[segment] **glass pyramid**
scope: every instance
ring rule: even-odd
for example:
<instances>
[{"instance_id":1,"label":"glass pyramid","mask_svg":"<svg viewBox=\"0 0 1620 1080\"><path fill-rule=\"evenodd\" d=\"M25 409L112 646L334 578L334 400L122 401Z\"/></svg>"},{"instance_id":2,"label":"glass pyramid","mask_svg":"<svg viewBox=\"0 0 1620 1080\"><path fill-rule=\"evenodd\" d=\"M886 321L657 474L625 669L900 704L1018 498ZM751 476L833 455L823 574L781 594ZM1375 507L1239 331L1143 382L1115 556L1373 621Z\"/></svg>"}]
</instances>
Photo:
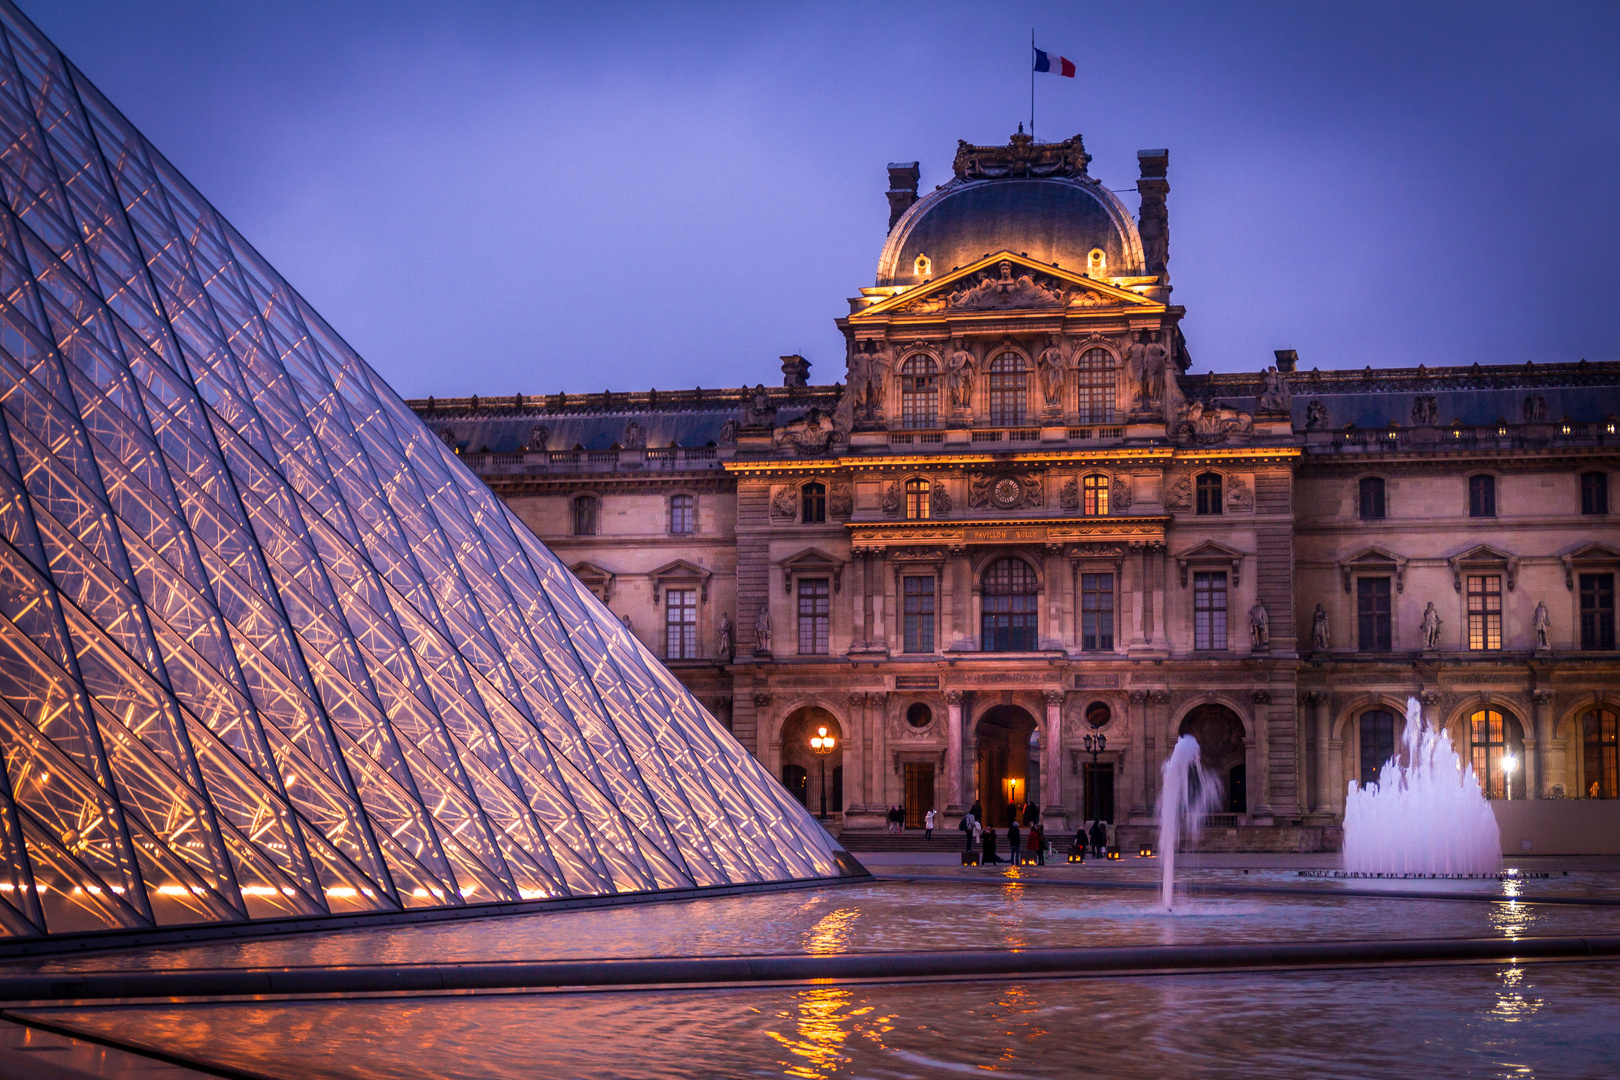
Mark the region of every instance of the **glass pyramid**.
<instances>
[{"instance_id":1,"label":"glass pyramid","mask_svg":"<svg viewBox=\"0 0 1620 1080\"><path fill-rule=\"evenodd\" d=\"M0 748L0 937L601 895L814 878L860 871L832 839L424 425L365 363L12 5L0 0Z\"/></svg>"}]
</instances>

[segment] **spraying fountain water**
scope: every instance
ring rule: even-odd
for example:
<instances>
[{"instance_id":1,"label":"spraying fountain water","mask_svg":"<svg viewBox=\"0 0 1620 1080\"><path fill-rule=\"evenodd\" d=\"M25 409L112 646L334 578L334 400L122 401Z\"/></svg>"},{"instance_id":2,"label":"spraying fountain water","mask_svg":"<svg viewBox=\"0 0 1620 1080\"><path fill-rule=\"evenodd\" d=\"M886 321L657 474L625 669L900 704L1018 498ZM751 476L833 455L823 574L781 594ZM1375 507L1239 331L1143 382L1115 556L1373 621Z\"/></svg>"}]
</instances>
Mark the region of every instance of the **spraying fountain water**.
<instances>
[{"instance_id":1,"label":"spraying fountain water","mask_svg":"<svg viewBox=\"0 0 1620 1080\"><path fill-rule=\"evenodd\" d=\"M1167 912L1173 909L1173 888L1177 845L1180 839L1195 839L1206 815L1219 801L1221 793L1217 779L1203 767L1198 741L1192 735L1181 735L1161 770L1161 788L1158 802L1159 836L1158 849L1162 863L1162 905Z\"/></svg>"},{"instance_id":2,"label":"spraying fountain water","mask_svg":"<svg viewBox=\"0 0 1620 1080\"><path fill-rule=\"evenodd\" d=\"M1383 765L1378 782L1364 786L1350 782L1344 818L1344 864L1347 871L1357 874L1426 876L1495 875L1502 869L1498 823L1472 769L1461 760L1445 731L1423 726L1419 702L1409 697L1401 753Z\"/></svg>"}]
</instances>

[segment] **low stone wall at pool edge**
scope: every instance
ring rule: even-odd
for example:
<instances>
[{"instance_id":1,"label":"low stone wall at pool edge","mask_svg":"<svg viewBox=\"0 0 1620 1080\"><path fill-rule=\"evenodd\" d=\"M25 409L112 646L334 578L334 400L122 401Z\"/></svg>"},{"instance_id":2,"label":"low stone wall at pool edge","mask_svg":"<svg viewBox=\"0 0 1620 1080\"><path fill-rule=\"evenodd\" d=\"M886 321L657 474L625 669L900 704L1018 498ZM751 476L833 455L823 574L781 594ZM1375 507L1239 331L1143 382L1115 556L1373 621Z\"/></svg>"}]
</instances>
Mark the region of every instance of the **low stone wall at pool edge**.
<instances>
[{"instance_id":1,"label":"low stone wall at pool edge","mask_svg":"<svg viewBox=\"0 0 1620 1080\"><path fill-rule=\"evenodd\" d=\"M1501 836L1503 854L1507 856L1538 855L1620 855L1620 800L1581 799L1577 800L1544 800L1492 801Z\"/></svg>"},{"instance_id":2,"label":"low stone wall at pool edge","mask_svg":"<svg viewBox=\"0 0 1620 1080\"><path fill-rule=\"evenodd\" d=\"M1205 827L1193 842L1184 846L1184 850L1218 853L1305 853L1336 852L1342 849L1342 827L1334 825L1242 825L1235 827ZM1122 852L1127 855L1134 855L1143 844L1158 845L1158 826L1119 826L1118 841Z\"/></svg>"}]
</instances>

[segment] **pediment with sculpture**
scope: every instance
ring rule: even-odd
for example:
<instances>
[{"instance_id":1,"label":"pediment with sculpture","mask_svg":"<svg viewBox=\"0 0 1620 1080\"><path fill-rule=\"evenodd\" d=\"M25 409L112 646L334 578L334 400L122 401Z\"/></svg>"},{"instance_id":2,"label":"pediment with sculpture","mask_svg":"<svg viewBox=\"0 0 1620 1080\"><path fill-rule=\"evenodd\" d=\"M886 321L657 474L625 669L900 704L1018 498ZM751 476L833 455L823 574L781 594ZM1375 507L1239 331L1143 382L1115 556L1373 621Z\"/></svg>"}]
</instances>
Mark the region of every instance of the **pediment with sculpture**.
<instances>
[{"instance_id":1,"label":"pediment with sculpture","mask_svg":"<svg viewBox=\"0 0 1620 1080\"><path fill-rule=\"evenodd\" d=\"M886 315L919 315L1011 310L1162 308L1161 304L1124 289L1003 251L882 301L849 317L854 324Z\"/></svg>"}]
</instances>

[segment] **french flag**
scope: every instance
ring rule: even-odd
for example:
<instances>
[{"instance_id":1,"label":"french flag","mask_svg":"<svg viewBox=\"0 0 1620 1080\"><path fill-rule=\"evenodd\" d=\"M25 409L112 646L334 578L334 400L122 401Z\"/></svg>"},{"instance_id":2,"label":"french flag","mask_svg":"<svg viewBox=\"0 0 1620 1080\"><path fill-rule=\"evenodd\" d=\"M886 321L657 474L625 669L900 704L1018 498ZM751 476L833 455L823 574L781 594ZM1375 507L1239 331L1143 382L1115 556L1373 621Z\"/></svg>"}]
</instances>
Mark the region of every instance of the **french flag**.
<instances>
[{"instance_id":1,"label":"french flag","mask_svg":"<svg viewBox=\"0 0 1620 1080\"><path fill-rule=\"evenodd\" d=\"M1059 56L1052 56L1037 48L1034 52L1034 72L1052 73L1071 78L1075 77L1076 71L1076 64L1067 58Z\"/></svg>"}]
</instances>

